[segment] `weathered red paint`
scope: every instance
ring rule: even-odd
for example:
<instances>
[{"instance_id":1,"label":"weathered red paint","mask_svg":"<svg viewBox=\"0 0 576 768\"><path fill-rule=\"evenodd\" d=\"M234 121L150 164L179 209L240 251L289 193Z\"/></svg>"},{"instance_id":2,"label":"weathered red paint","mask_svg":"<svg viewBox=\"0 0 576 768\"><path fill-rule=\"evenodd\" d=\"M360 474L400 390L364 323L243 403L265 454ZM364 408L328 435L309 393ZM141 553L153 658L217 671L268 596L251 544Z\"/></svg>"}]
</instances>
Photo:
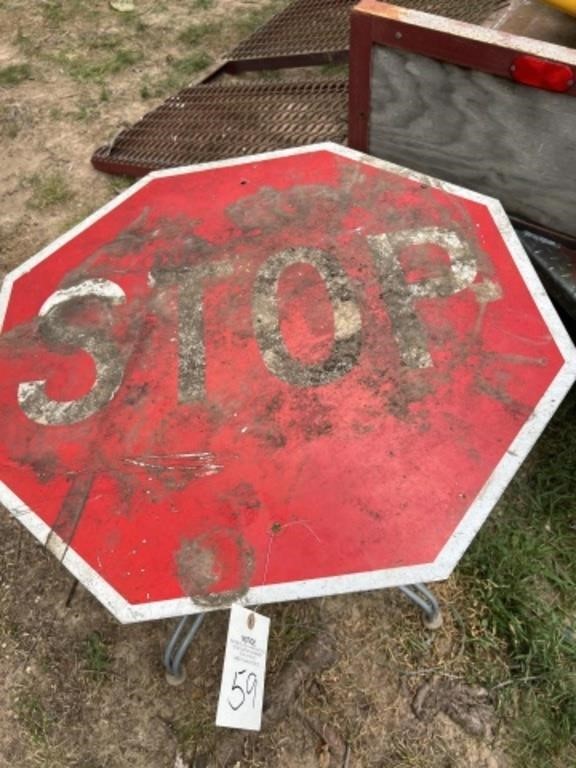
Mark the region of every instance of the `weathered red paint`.
<instances>
[{"instance_id":1,"label":"weathered red paint","mask_svg":"<svg viewBox=\"0 0 576 768\"><path fill-rule=\"evenodd\" d=\"M0 479L130 603L145 603L192 595L198 603L231 601L251 587L433 562L562 365L562 358L486 207L435 187L321 150L303 154L155 179L15 282L0 343ZM362 347L357 364L338 379L317 387L293 386L269 371L255 337L252 318L255 280L266 259L289 248L317 249L337 259L349 279L361 315ZM479 266L472 288L441 298L419 298L416 312L426 332L433 366L413 369L403 363L366 238L370 236L433 227L451 229L468 244ZM118 392L97 414L70 425L40 425L26 416L17 400L19 383L46 379L48 397L69 401L87 394L94 382L94 365L88 353L48 349L38 334L38 312L52 293L89 278L113 281L125 292L125 301L110 307L83 300L73 310L73 323L106 328L122 353L126 368ZM334 321L326 286L312 265L288 266L279 281L278 312L286 347L293 357L308 365L326 360L333 346ZM227 261L230 273L205 280L203 294L206 371L204 399L179 403L179 284L158 280L159 270ZM405 249L399 256L408 284L447 273L447 254L433 245Z\"/></svg>"}]
</instances>

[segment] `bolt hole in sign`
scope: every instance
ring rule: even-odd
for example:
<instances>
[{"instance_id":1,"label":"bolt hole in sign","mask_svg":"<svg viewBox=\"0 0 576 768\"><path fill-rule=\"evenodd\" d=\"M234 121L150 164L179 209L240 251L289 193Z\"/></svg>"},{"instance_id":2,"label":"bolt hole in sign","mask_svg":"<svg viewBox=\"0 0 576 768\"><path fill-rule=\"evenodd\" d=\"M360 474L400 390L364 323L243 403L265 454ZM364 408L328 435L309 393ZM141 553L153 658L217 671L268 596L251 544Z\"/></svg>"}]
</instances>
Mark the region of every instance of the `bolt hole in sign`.
<instances>
[{"instance_id":1,"label":"bolt hole in sign","mask_svg":"<svg viewBox=\"0 0 576 768\"><path fill-rule=\"evenodd\" d=\"M182 615L240 604L258 604L447 578L575 378L575 352L498 202L335 145L327 144L151 174L5 278L1 295L3 332L0 338L0 500L122 622Z\"/></svg>"}]
</instances>

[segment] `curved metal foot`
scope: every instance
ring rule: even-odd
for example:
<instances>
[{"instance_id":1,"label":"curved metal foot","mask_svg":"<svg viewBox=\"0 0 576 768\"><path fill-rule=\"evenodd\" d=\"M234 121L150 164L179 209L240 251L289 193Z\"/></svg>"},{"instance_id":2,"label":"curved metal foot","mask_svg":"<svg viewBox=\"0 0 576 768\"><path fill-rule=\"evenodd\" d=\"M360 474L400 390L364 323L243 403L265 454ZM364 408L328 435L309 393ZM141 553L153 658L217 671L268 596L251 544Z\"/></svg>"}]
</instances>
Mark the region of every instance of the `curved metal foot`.
<instances>
[{"instance_id":1,"label":"curved metal foot","mask_svg":"<svg viewBox=\"0 0 576 768\"><path fill-rule=\"evenodd\" d=\"M433 593L423 584L415 584L408 586L403 586L399 587L400 591L410 600L422 610L423 614L423 622L426 628L433 630L438 629L443 625L443 617L437 600Z\"/></svg>"},{"instance_id":2,"label":"curved metal foot","mask_svg":"<svg viewBox=\"0 0 576 768\"><path fill-rule=\"evenodd\" d=\"M163 657L163 662L166 672L166 678L168 683L175 686L182 684L185 679L185 672L182 667L182 662L186 653L204 620L204 614L199 614L194 616L186 616L180 619L170 639L167 644ZM187 624L190 624L189 629L186 631Z\"/></svg>"}]
</instances>

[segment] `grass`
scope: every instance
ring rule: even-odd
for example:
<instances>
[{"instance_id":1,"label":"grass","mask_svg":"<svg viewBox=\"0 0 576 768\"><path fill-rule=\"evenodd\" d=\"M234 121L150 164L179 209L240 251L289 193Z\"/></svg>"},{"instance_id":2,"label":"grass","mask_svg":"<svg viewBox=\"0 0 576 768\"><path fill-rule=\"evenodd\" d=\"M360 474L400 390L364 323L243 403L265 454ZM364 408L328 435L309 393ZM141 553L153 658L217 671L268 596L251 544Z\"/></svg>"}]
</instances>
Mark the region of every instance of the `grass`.
<instances>
[{"instance_id":1,"label":"grass","mask_svg":"<svg viewBox=\"0 0 576 768\"><path fill-rule=\"evenodd\" d=\"M465 581L471 600L483 608L480 619L482 629L474 641L480 654L490 647L497 652L504 650L508 678L490 678L504 712L516 711L516 716L511 723L511 739L518 766L540 768L550 758L575 745L576 720L576 557L576 429L568 427L576 423L576 392L572 392L508 491L497 512L481 532L460 568L460 578ZM494 667L484 666L483 673L489 678Z\"/></svg>"},{"instance_id":2,"label":"grass","mask_svg":"<svg viewBox=\"0 0 576 768\"><path fill-rule=\"evenodd\" d=\"M218 739L218 734L214 724L213 712L208 707L198 707L191 718L190 712L185 712L176 717L170 725L178 745L185 753L200 748L201 752L209 754L214 748Z\"/></svg>"},{"instance_id":3,"label":"grass","mask_svg":"<svg viewBox=\"0 0 576 768\"><path fill-rule=\"evenodd\" d=\"M28 202L29 207L39 211L58 206L70 201L73 197L73 193L64 175L57 171L44 174L36 174L29 178L28 182L32 190L32 194Z\"/></svg>"},{"instance_id":4,"label":"grass","mask_svg":"<svg viewBox=\"0 0 576 768\"><path fill-rule=\"evenodd\" d=\"M190 82L194 77L213 63L212 57L208 54L202 51L198 51L186 57L170 59L168 63L170 67L168 74L156 81L144 80L140 88L140 95L142 99L155 98L162 97L169 93L172 93L180 89Z\"/></svg>"},{"instance_id":5,"label":"grass","mask_svg":"<svg viewBox=\"0 0 576 768\"><path fill-rule=\"evenodd\" d=\"M382 764L382 768L390 766L390 768L448 768L454 765L449 751L439 738L422 745L422 739L417 738L408 728L406 732L394 733L387 743L385 760Z\"/></svg>"},{"instance_id":6,"label":"grass","mask_svg":"<svg viewBox=\"0 0 576 768\"><path fill-rule=\"evenodd\" d=\"M205 44L211 40L217 39L221 29L221 24L210 22L198 23L190 25L183 30L178 36L178 41L184 45L193 47L201 44Z\"/></svg>"},{"instance_id":7,"label":"grass","mask_svg":"<svg viewBox=\"0 0 576 768\"><path fill-rule=\"evenodd\" d=\"M0 68L0 87L16 86L24 81L32 78L32 74L31 67L26 62L21 64L15 64Z\"/></svg>"},{"instance_id":8,"label":"grass","mask_svg":"<svg viewBox=\"0 0 576 768\"><path fill-rule=\"evenodd\" d=\"M26 112L17 105L0 106L0 136L5 136L10 139L15 139L22 128L23 128L26 122Z\"/></svg>"},{"instance_id":9,"label":"grass","mask_svg":"<svg viewBox=\"0 0 576 768\"><path fill-rule=\"evenodd\" d=\"M92 4L87 4L82 0L44 0L41 5L44 18L47 23L52 26L56 26L68 22L81 15L85 18L93 18L98 16L98 11L97 7L91 7Z\"/></svg>"},{"instance_id":10,"label":"grass","mask_svg":"<svg viewBox=\"0 0 576 768\"><path fill-rule=\"evenodd\" d=\"M18 27L13 39L15 46L18 47L23 55L28 58L34 56L38 51L40 46L37 40L35 40L24 32L21 27Z\"/></svg>"},{"instance_id":11,"label":"grass","mask_svg":"<svg viewBox=\"0 0 576 768\"><path fill-rule=\"evenodd\" d=\"M250 34L271 18L271 16L283 9L286 5L285 0L272 0L272 2L267 3L258 8L248 11L239 17L235 25L236 30L240 39Z\"/></svg>"},{"instance_id":12,"label":"grass","mask_svg":"<svg viewBox=\"0 0 576 768\"><path fill-rule=\"evenodd\" d=\"M271 619L269 645L268 675L280 670L283 666L295 653L299 646L316 636L322 627L322 621L319 614L319 608L316 603L299 602L287 605L268 607L265 612Z\"/></svg>"},{"instance_id":13,"label":"grass","mask_svg":"<svg viewBox=\"0 0 576 768\"><path fill-rule=\"evenodd\" d=\"M93 632L85 639L83 650L84 669L92 676L101 677L107 675L110 671L112 661L108 647L101 635L97 632Z\"/></svg>"},{"instance_id":14,"label":"grass","mask_svg":"<svg viewBox=\"0 0 576 768\"><path fill-rule=\"evenodd\" d=\"M178 45L186 50L186 54L180 57L171 57L167 60L171 70L161 78L152 80L145 75L140 86L141 99L159 98L178 90L187 85L201 72L209 67L214 61L213 50L217 50L221 56L232 45L252 32L286 5L286 0L273 0L257 9L239 12L232 18L224 18L218 21L198 21L187 26L177 34L176 41ZM201 10L208 10L215 4L210 0L196 0L192 4L192 9Z\"/></svg>"},{"instance_id":15,"label":"grass","mask_svg":"<svg viewBox=\"0 0 576 768\"><path fill-rule=\"evenodd\" d=\"M204 52L201 51L189 56L175 59L169 63L174 71L184 76L189 77L194 75L211 65L213 60L211 56Z\"/></svg>"},{"instance_id":16,"label":"grass","mask_svg":"<svg viewBox=\"0 0 576 768\"><path fill-rule=\"evenodd\" d=\"M46 744L51 732L54 720L39 697L35 693L29 692L20 694L15 703L15 710L19 721L28 733L35 744L40 745Z\"/></svg>"},{"instance_id":17,"label":"grass","mask_svg":"<svg viewBox=\"0 0 576 768\"><path fill-rule=\"evenodd\" d=\"M108 179L110 188L114 195L118 194L124 191L130 187L136 180L132 177L121 175L110 175Z\"/></svg>"},{"instance_id":18,"label":"grass","mask_svg":"<svg viewBox=\"0 0 576 768\"><path fill-rule=\"evenodd\" d=\"M64 65L75 80L86 82L92 81L100 85L104 83L105 79L118 74L140 62L143 58L143 53L139 50L121 47L113 50L104 47L105 56L95 57L91 54L80 54L75 56L65 55L60 57L60 62Z\"/></svg>"}]
</instances>

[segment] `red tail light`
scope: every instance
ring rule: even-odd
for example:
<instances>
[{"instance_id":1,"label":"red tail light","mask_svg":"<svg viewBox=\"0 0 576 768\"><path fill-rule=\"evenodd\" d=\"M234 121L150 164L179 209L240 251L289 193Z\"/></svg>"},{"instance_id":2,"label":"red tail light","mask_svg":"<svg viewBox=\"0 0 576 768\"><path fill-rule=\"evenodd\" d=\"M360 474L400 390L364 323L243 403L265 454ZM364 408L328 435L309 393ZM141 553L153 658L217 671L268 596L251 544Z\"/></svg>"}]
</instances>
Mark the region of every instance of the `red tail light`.
<instances>
[{"instance_id":1,"label":"red tail light","mask_svg":"<svg viewBox=\"0 0 576 768\"><path fill-rule=\"evenodd\" d=\"M555 92L567 92L574 84L574 72L570 66L546 60L533 56L524 54L517 56L511 68L512 77L518 82L534 87Z\"/></svg>"}]
</instances>

